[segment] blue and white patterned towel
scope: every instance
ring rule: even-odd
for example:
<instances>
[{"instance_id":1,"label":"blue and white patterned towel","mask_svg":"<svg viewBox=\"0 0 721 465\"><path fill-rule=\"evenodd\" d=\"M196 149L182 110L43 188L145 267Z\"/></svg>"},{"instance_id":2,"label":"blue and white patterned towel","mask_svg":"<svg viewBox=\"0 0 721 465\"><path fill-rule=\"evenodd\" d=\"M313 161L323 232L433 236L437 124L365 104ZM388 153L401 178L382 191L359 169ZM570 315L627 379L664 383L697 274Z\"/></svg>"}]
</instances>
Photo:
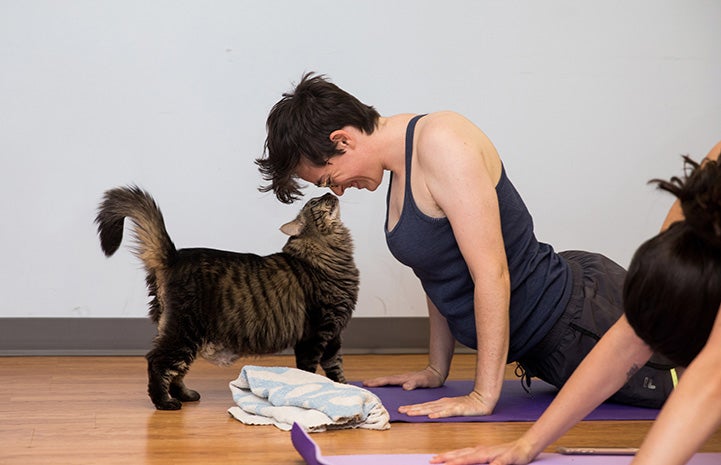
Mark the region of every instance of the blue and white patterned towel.
<instances>
[{"instance_id":1,"label":"blue and white patterned towel","mask_svg":"<svg viewBox=\"0 0 721 465\"><path fill-rule=\"evenodd\" d=\"M227 411L235 418L245 424L256 425L274 425L282 430L289 431L295 421L308 432L321 432L327 429L358 428L382 430L390 428L389 414L377 396L361 387L333 382L325 376L293 368L279 367L244 366L238 378L229 384L235 405Z\"/></svg>"}]
</instances>

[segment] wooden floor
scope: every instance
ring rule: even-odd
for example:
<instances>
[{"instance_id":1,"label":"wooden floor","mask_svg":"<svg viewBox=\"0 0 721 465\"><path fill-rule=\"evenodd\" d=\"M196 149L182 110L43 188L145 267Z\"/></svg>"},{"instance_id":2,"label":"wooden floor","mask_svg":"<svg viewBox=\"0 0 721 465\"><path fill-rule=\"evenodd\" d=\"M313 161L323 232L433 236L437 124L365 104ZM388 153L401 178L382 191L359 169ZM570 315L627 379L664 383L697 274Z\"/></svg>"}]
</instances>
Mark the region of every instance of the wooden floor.
<instances>
[{"instance_id":1,"label":"wooden floor","mask_svg":"<svg viewBox=\"0 0 721 465\"><path fill-rule=\"evenodd\" d=\"M291 445L289 434L270 426L246 426L229 416L226 410L233 404L227 383L236 378L243 364L288 366L293 363L290 356L278 356L242 360L229 368L220 368L201 360L195 363L186 379L188 385L202 393L200 403L186 403L181 411L155 411L147 396L145 360L141 357L14 357L0 358L0 464L164 464L251 464L300 465L304 463ZM312 434L324 455L389 453L433 453L480 443L496 443L514 439L529 427L529 423L472 423L414 424L394 423L388 431L346 430ZM614 421L610 422L588 422L578 425L548 450L554 450L557 445L638 447L650 424L643 421ZM426 355L345 355L346 377L355 380L424 367ZM451 379L471 379L473 372L473 354L456 355L451 375ZM704 451L721 452L721 432L717 432L705 445Z\"/></svg>"}]
</instances>

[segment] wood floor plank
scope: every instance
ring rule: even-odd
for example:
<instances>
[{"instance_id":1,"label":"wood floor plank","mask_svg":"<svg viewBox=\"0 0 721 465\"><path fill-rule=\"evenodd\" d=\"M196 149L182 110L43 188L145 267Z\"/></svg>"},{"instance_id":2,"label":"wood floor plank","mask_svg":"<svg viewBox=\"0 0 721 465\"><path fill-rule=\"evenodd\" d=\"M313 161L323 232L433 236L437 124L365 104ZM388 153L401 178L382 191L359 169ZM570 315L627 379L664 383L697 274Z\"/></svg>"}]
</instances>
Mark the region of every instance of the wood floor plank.
<instances>
[{"instance_id":1,"label":"wood floor plank","mask_svg":"<svg viewBox=\"0 0 721 465\"><path fill-rule=\"evenodd\" d=\"M230 367L218 367L202 360L195 362L186 379L188 385L201 393L201 402L184 404L182 410L173 412L155 411L147 395L146 363L143 357L0 357L0 465L71 464L120 464L179 465L244 463L298 465L304 464L291 445L289 434L271 426L246 426L229 416L227 410L233 403L227 383L236 378L243 364L292 366L291 355L243 359ZM324 455L391 453L433 453L480 443L498 443L514 439L529 427L530 423L476 423L412 424L394 423L388 431L344 430L313 434ZM651 424L644 421L583 422L546 450L554 450L556 445L637 447ZM354 380L418 369L426 365L427 355L346 355L344 364L348 379ZM471 379L474 372L474 355L460 354L455 357L450 379ZM717 432L704 446L704 451L721 452L721 433ZM513 367L508 366L507 376L512 377Z\"/></svg>"}]
</instances>

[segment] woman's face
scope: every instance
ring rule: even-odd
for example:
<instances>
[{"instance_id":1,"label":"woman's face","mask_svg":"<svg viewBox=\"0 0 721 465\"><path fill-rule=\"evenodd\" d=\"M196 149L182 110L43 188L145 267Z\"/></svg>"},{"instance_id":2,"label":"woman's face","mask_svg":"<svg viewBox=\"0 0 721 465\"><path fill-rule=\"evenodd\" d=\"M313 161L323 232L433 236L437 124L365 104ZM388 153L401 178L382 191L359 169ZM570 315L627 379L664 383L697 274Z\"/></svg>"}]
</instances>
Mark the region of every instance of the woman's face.
<instances>
[{"instance_id":1,"label":"woman's face","mask_svg":"<svg viewBox=\"0 0 721 465\"><path fill-rule=\"evenodd\" d=\"M363 162L363 158L356 150L348 149L342 154L331 157L324 166L316 166L303 157L296 170L296 175L302 179L318 187L330 188L335 195L342 196L346 188L366 189L370 191L375 191L382 180L382 170L380 175L369 173Z\"/></svg>"}]
</instances>

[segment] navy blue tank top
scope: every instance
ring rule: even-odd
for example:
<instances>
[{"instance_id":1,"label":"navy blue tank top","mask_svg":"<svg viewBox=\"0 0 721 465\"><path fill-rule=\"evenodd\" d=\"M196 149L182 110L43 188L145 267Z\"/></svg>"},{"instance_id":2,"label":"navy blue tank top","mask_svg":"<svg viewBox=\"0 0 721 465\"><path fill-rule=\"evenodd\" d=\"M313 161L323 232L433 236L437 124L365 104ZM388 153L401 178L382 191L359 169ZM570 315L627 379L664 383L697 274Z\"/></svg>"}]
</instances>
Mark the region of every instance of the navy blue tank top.
<instances>
[{"instance_id":1,"label":"navy blue tank top","mask_svg":"<svg viewBox=\"0 0 721 465\"><path fill-rule=\"evenodd\" d=\"M504 166L496 188L499 204L503 238L510 276L511 293L510 304L510 339L508 361L516 361L544 337L564 311L572 290L570 266L547 244L537 241L533 229L532 217L519 194L508 178ZM459 342L473 349L477 347L474 311L474 284L447 218L434 218L423 214L415 204L410 184L413 136L416 122L422 115L418 115L409 122L406 134L406 167L405 194L400 218L392 231L388 231L388 207L386 212L385 231L387 244L394 257L412 269L421 282L425 292L448 322L451 332ZM387 208L390 202L390 185L387 196ZM396 180L391 176L391 184Z\"/></svg>"}]
</instances>

